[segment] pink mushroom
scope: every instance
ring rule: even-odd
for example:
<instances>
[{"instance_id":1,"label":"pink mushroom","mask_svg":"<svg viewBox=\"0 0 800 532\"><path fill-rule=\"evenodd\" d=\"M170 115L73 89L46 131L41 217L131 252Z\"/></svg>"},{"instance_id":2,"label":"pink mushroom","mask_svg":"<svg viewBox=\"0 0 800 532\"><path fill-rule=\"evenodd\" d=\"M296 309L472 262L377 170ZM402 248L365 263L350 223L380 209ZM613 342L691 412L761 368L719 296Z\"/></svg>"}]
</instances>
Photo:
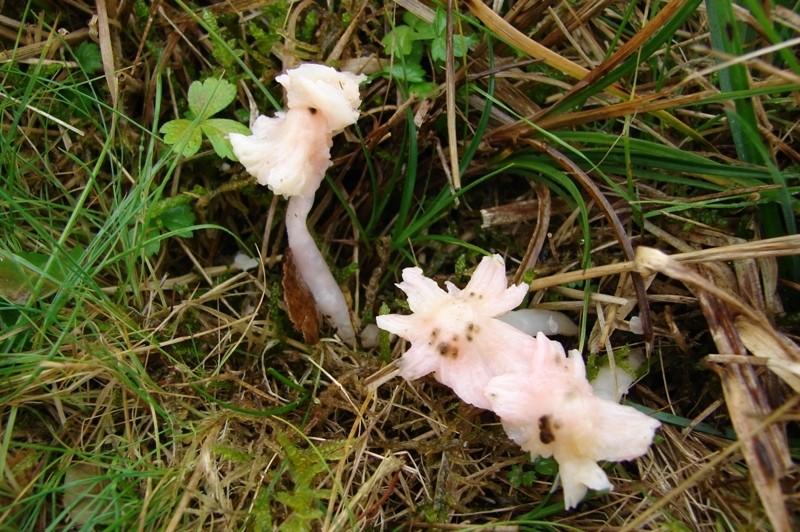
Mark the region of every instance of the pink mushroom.
<instances>
[{"instance_id":1,"label":"pink mushroom","mask_svg":"<svg viewBox=\"0 0 800 532\"><path fill-rule=\"evenodd\" d=\"M500 418L506 434L534 458L553 456L558 463L567 509L575 507L585 495L588 488L596 490L609 490L613 488L607 476L597 463L601 460L618 461L634 459L646 453L652 441L655 431L660 425L658 421L632 408L595 396L586 378L583 360L577 351L572 351L567 357L561 344L550 340L540 333L536 339L534 368L527 372L506 374L492 378L485 389L491 408Z\"/></svg>"},{"instance_id":2,"label":"pink mushroom","mask_svg":"<svg viewBox=\"0 0 800 532\"><path fill-rule=\"evenodd\" d=\"M554 457L559 464L567 509L576 506L589 489L612 490L612 484L597 462L601 460L630 460L645 454L660 423L632 408L597 396L586 378L584 362L577 350L566 355L562 344L550 340L540 331L535 338L498 319L520 304L528 289L523 284L508 287L502 257L495 255L483 258L463 291L446 281L447 292L433 280L424 276L420 268L406 268L398 287L406 293L412 314L379 316L376 325L409 341L411 345L398 362L400 375L409 381L432 373L438 381L450 387L462 400L481 408L491 409L498 415L507 434L533 457ZM543 315L548 322L554 316ZM533 316L538 323L543 316Z\"/></svg>"},{"instance_id":3,"label":"pink mushroom","mask_svg":"<svg viewBox=\"0 0 800 532\"><path fill-rule=\"evenodd\" d=\"M508 287L503 259L498 255L482 258L469 283L462 290L446 281L447 291L441 289L435 281L424 276L420 268L405 268L402 274L403 282L396 285L407 294L411 315L384 315L377 318L377 326L410 341L411 346L398 362L401 376L408 380L413 380L432 373L438 381L450 387L464 401L481 408L490 408L490 402L484 391L490 379L500 374L529 371L535 339L496 318L520 304L528 290L526 285L517 285Z\"/></svg>"},{"instance_id":4,"label":"pink mushroom","mask_svg":"<svg viewBox=\"0 0 800 532\"><path fill-rule=\"evenodd\" d=\"M358 86L366 77L338 71L325 65L305 64L275 78L287 91L287 111L276 113L275 117L258 116L252 127L252 135L229 134L234 154L259 183L269 187L274 193L289 197L286 216L287 235L296 268L314 298L317 307L330 322L344 341L351 342L356 338L345 299L308 229L306 220L312 206L315 193L331 163L330 152L333 136L358 119L361 100Z\"/></svg>"}]
</instances>

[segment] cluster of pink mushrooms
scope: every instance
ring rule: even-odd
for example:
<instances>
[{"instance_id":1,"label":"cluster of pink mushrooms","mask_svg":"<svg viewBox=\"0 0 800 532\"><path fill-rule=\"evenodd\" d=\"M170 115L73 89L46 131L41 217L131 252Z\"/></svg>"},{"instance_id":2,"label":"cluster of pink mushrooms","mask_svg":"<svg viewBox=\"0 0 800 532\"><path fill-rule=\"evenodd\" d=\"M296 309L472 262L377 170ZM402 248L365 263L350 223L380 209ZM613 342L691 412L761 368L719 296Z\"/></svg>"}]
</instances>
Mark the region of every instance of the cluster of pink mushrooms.
<instances>
[{"instance_id":1,"label":"cluster of pink mushrooms","mask_svg":"<svg viewBox=\"0 0 800 532\"><path fill-rule=\"evenodd\" d=\"M384 315L377 318L378 326L407 340L411 345L398 362L401 377L412 380L432 373L436 380L450 387L463 401L496 413L509 437L535 458L553 457L558 461L566 508L574 508L589 490L612 490L609 478L596 462L630 460L641 456L648 450L659 422L635 409L597 395L587 379L583 359L575 349L567 355L560 343L550 340L541 331L534 337L499 319L521 303L527 292L526 285L507 286L504 260L498 255L483 257L467 285L462 290L447 281L445 291L417 267L403 269L403 282L397 285L407 296L411 315Z\"/></svg>"},{"instance_id":2,"label":"cluster of pink mushrooms","mask_svg":"<svg viewBox=\"0 0 800 532\"><path fill-rule=\"evenodd\" d=\"M431 374L467 403L497 413L508 436L534 457L554 457L558 464L567 508L575 507L589 490L612 490L612 484L597 462L631 460L647 452L659 423L643 413L596 394L586 377L584 363L578 351L566 354L561 344L548 339L542 332L533 335L514 326L509 312L520 304L528 291L525 285L508 286L503 258L497 255L484 257L463 290L448 282L444 291L419 268L405 268L399 288L406 293L412 314L379 316L376 325L409 341L411 346L398 361L401 376L410 381ZM315 194L329 165L333 136L357 120L360 98L358 86L365 78L321 65L305 64L276 78L287 91L287 110L272 117L259 116L252 125L252 136L230 134L234 153L251 174L277 194L290 197L285 222L295 264L321 312L346 343L356 339L346 302L305 223ZM536 315L552 326L537 328L554 333L559 325L553 315Z\"/></svg>"}]
</instances>

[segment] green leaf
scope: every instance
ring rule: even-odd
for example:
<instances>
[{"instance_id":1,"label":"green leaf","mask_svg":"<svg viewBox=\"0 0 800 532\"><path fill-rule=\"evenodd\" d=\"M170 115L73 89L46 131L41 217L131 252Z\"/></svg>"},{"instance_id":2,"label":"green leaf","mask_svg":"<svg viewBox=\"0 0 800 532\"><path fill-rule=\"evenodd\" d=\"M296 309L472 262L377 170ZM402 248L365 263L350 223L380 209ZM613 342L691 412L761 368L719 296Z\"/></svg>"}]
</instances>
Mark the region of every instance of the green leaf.
<instances>
[{"instance_id":1,"label":"green leaf","mask_svg":"<svg viewBox=\"0 0 800 532\"><path fill-rule=\"evenodd\" d=\"M471 46L477 44L478 40L477 36L471 35L466 36L460 35L453 35L453 49L454 57L461 58L466 56Z\"/></svg>"},{"instance_id":2,"label":"green leaf","mask_svg":"<svg viewBox=\"0 0 800 532\"><path fill-rule=\"evenodd\" d=\"M221 157L231 160L237 160L233 152L229 141L227 137L230 133L239 133L245 135L250 135L250 130L244 125L231 119L212 119L207 120L200 125L201 130L208 138L217 154Z\"/></svg>"},{"instance_id":3,"label":"green leaf","mask_svg":"<svg viewBox=\"0 0 800 532\"><path fill-rule=\"evenodd\" d=\"M443 9L439 8L436 12L433 24L433 29L435 33L436 37L444 37L446 33L447 16L447 12Z\"/></svg>"},{"instance_id":4,"label":"green leaf","mask_svg":"<svg viewBox=\"0 0 800 532\"><path fill-rule=\"evenodd\" d=\"M80 66L82 70L88 74L92 74L102 69L103 67L101 53L98 45L92 42L85 41L76 46L73 52L75 59Z\"/></svg>"},{"instance_id":5,"label":"green leaf","mask_svg":"<svg viewBox=\"0 0 800 532\"><path fill-rule=\"evenodd\" d=\"M161 239L157 238L157 233L154 231L148 231L146 241L143 247L145 255L151 257L158 253L160 249Z\"/></svg>"},{"instance_id":6,"label":"green leaf","mask_svg":"<svg viewBox=\"0 0 800 532\"><path fill-rule=\"evenodd\" d=\"M431 57L434 61L443 62L446 60L446 39L442 38L435 38L431 43L430 49L431 51Z\"/></svg>"},{"instance_id":7,"label":"green leaf","mask_svg":"<svg viewBox=\"0 0 800 532\"><path fill-rule=\"evenodd\" d=\"M409 83L420 83L424 81L425 72L419 64L407 64L394 63L383 70L390 76Z\"/></svg>"},{"instance_id":8,"label":"green leaf","mask_svg":"<svg viewBox=\"0 0 800 532\"><path fill-rule=\"evenodd\" d=\"M176 151L187 157L194 155L200 148L202 141L202 136L201 129L195 125L192 121L184 119L176 119L166 123L159 129L160 133L164 135L164 142L168 145L176 147Z\"/></svg>"},{"instance_id":9,"label":"green leaf","mask_svg":"<svg viewBox=\"0 0 800 532\"><path fill-rule=\"evenodd\" d=\"M388 33L381 41L387 53L392 56L406 56L412 52L414 44L414 29L405 25L400 25Z\"/></svg>"},{"instance_id":10,"label":"green leaf","mask_svg":"<svg viewBox=\"0 0 800 532\"><path fill-rule=\"evenodd\" d=\"M541 458L541 457L535 460L534 465L535 472L541 474L541 475L552 476L556 475L558 471L558 463L552 458Z\"/></svg>"},{"instance_id":11,"label":"green leaf","mask_svg":"<svg viewBox=\"0 0 800 532\"><path fill-rule=\"evenodd\" d=\"M18 262L18 256L10 253L7 254L3 253L0 257L0 296L11 302L18 303L23 303L29 296L34 283L34 279Z\"/></svg>"},{"instance_id":12,"label":"green leaf","mask_svg":"<svg viewBox=\"0 0 800 532\"><path fill-rule=\"evenodd\" d=\"M447 15L445 10L437 10L435 19L431 29L432 37L430 45L431 56L434 61L439 61L444 62L446 59L447 41L446 34L446 29ZM469 47L478 42L477 37L473 35L468 36L460 35L453 35L452 45L454 57L458 58L465 57L468 52Z\"/></svg>"},{"instance_id":13,"label":"green leaf","mask_svg":"<svg viewBox=\"0 0 800 532\"><path fill-rule=\"evenodd\" d=\"M177 236L188 238L192 237L192 231L186 229L194 225L196 218L193 209L187 204L177 204L164 209L161 213L159 219L159 223L163 225L167 230L177 232Z\"/></svg>"},{"instance_id":14,"label":"green leaf","mask_svg":"<svg viewBox=\"0 0 800 532\"><path fill-rule=\"evenodd\" d=\"M410 12L405 12L402 18L404 23L417 31L420 36L419 38L428 39L435 37L432 24Z\"/></svg>"},{"instance_id":15,"label":"green leaf","mask_svg":"<svg viewBox=\"0 0 800 532\"><path fill-rule=\"evenodd\" d=\"M202 82L196 81L191 84L188 93L188 101L190 110L193 114L201 119L206 119L216 114L233 102L236 96L236 87L224 79L209 78Z\"/></svg>"},{"instance_id":16,"label":"green leaf","mask_svg":"<svg viewBox=\"0 0 800 532\"><path fill-rule=\"evenodd\" d=\"M523 486L527 487L531 486L536 479L536 471L526 471L518 465L514 465L511 469L508 474L509 481L512 486L517 489Z\"/></svg>"},{"instance_id":17,"label":"green leaf","mask_svg":"<svg viewBox=\"0 0 800 532\"><path fill-rule=\"evenodd\" d=\"M432 82L423 82L417 83L412 83L409 87L409 91L414 94L422 98L424 98L432 94L436 89L438 85Z\"/></svg>"}]
</instances>

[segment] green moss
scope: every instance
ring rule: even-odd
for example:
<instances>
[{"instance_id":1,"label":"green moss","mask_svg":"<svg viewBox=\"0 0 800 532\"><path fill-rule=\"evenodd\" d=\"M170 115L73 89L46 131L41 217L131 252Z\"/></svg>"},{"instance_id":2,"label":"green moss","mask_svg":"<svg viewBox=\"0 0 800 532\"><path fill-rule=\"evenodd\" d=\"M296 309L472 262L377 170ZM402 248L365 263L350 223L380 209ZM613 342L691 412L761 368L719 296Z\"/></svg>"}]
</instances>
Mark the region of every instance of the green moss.
<instances>
[{"instance_id":1,"label":"green moss","mask_svg":"<svg viewBox=\"0 0 800 532\"><path fill-rule=\"evenodd\" d=\"M226 77L234 77L240 70L235 57L243 55L243 50L238 47L238 43L236 39L232 37L231 31L221 23L225 19L219 19L207 9L204 9L201 14L202 19L206 25L210 36L210 42L212 46L211 51L212 56L226 74Z\"/></svg>"},{"instance_id":2,"label":"green moss","mask_svg":"<svg viewBox=\"0 0 800 532\"><path fill-rule=\"evenodd\" d=\"M331 497L331 489L317 487L321 484L316 478L330 470L327 461L340 459L345 445L343 441L330 441L315 447L301 449L284 434L278 431L276 440L283 449L287 466L286 470L293 486L275 493L275 499L286 506L290 512L288 518L279 526L282 531L302 531L317 529L324 515L325 501Z\"/></svg>"},{"instance_id":3,"label":"green moss","mask_svg":"<svg viewBox=\"0 0 800 532\"><path fill-rule=\"evenodd\" d=\"M305 42L312 42L317 28L319 24L319 15L317 11L312 9L313 10L308 10L308 13L303 21L298 33L298 38Z\"/></svg>"},{"instance_id":4,"label":"green moss","mask_svg":"<svg viewBox=\"0 0 800 532\"><path fill-rule=\"evenodd\" d=\"M228 460L235 462L242 463L250 461L254 458L251 455L236 448L220 444L212 446L213 451L218 455Z\"/></svg>"}]
</instances>

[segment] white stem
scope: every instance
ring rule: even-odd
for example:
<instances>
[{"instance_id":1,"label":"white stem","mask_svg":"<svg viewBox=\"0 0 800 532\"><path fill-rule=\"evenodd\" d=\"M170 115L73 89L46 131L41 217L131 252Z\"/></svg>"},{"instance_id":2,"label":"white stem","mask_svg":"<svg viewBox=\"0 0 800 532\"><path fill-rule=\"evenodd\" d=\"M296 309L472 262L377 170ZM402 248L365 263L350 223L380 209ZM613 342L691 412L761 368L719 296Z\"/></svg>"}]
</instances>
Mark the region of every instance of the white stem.
<instances>
[{"instance_id":1,"label":"white stem","mask_svg":"<svg viewBox=\"0 0 800 532\"><path fill-rule=\"evenodd\" d=\"M555 334L571 336L577 335L579 331L579 327L572 322L567 316L562 313L555 311L543 309L520 309L518 310L513 310L499 317L500 320L532 336L536 336L540 332L544 332L547 336Z\"/></svg>"},{"instance_id":2,"label":"white stem","mask_svg":"<svg viewBox=\"0 0 800 532\"><path fill-rule=\"evenodd\" d=\"M341 290L335 280L307 227L307 218L313 203L313 197L291 196L288 201L286 217L286 223L289 247L292 251L294 263L301 277L308 287L315 300L317 307L336 329L339 335L345 342L352 343L355 338L355 333L350 320L349 310Z\"/></svg>"}]
</instances>

